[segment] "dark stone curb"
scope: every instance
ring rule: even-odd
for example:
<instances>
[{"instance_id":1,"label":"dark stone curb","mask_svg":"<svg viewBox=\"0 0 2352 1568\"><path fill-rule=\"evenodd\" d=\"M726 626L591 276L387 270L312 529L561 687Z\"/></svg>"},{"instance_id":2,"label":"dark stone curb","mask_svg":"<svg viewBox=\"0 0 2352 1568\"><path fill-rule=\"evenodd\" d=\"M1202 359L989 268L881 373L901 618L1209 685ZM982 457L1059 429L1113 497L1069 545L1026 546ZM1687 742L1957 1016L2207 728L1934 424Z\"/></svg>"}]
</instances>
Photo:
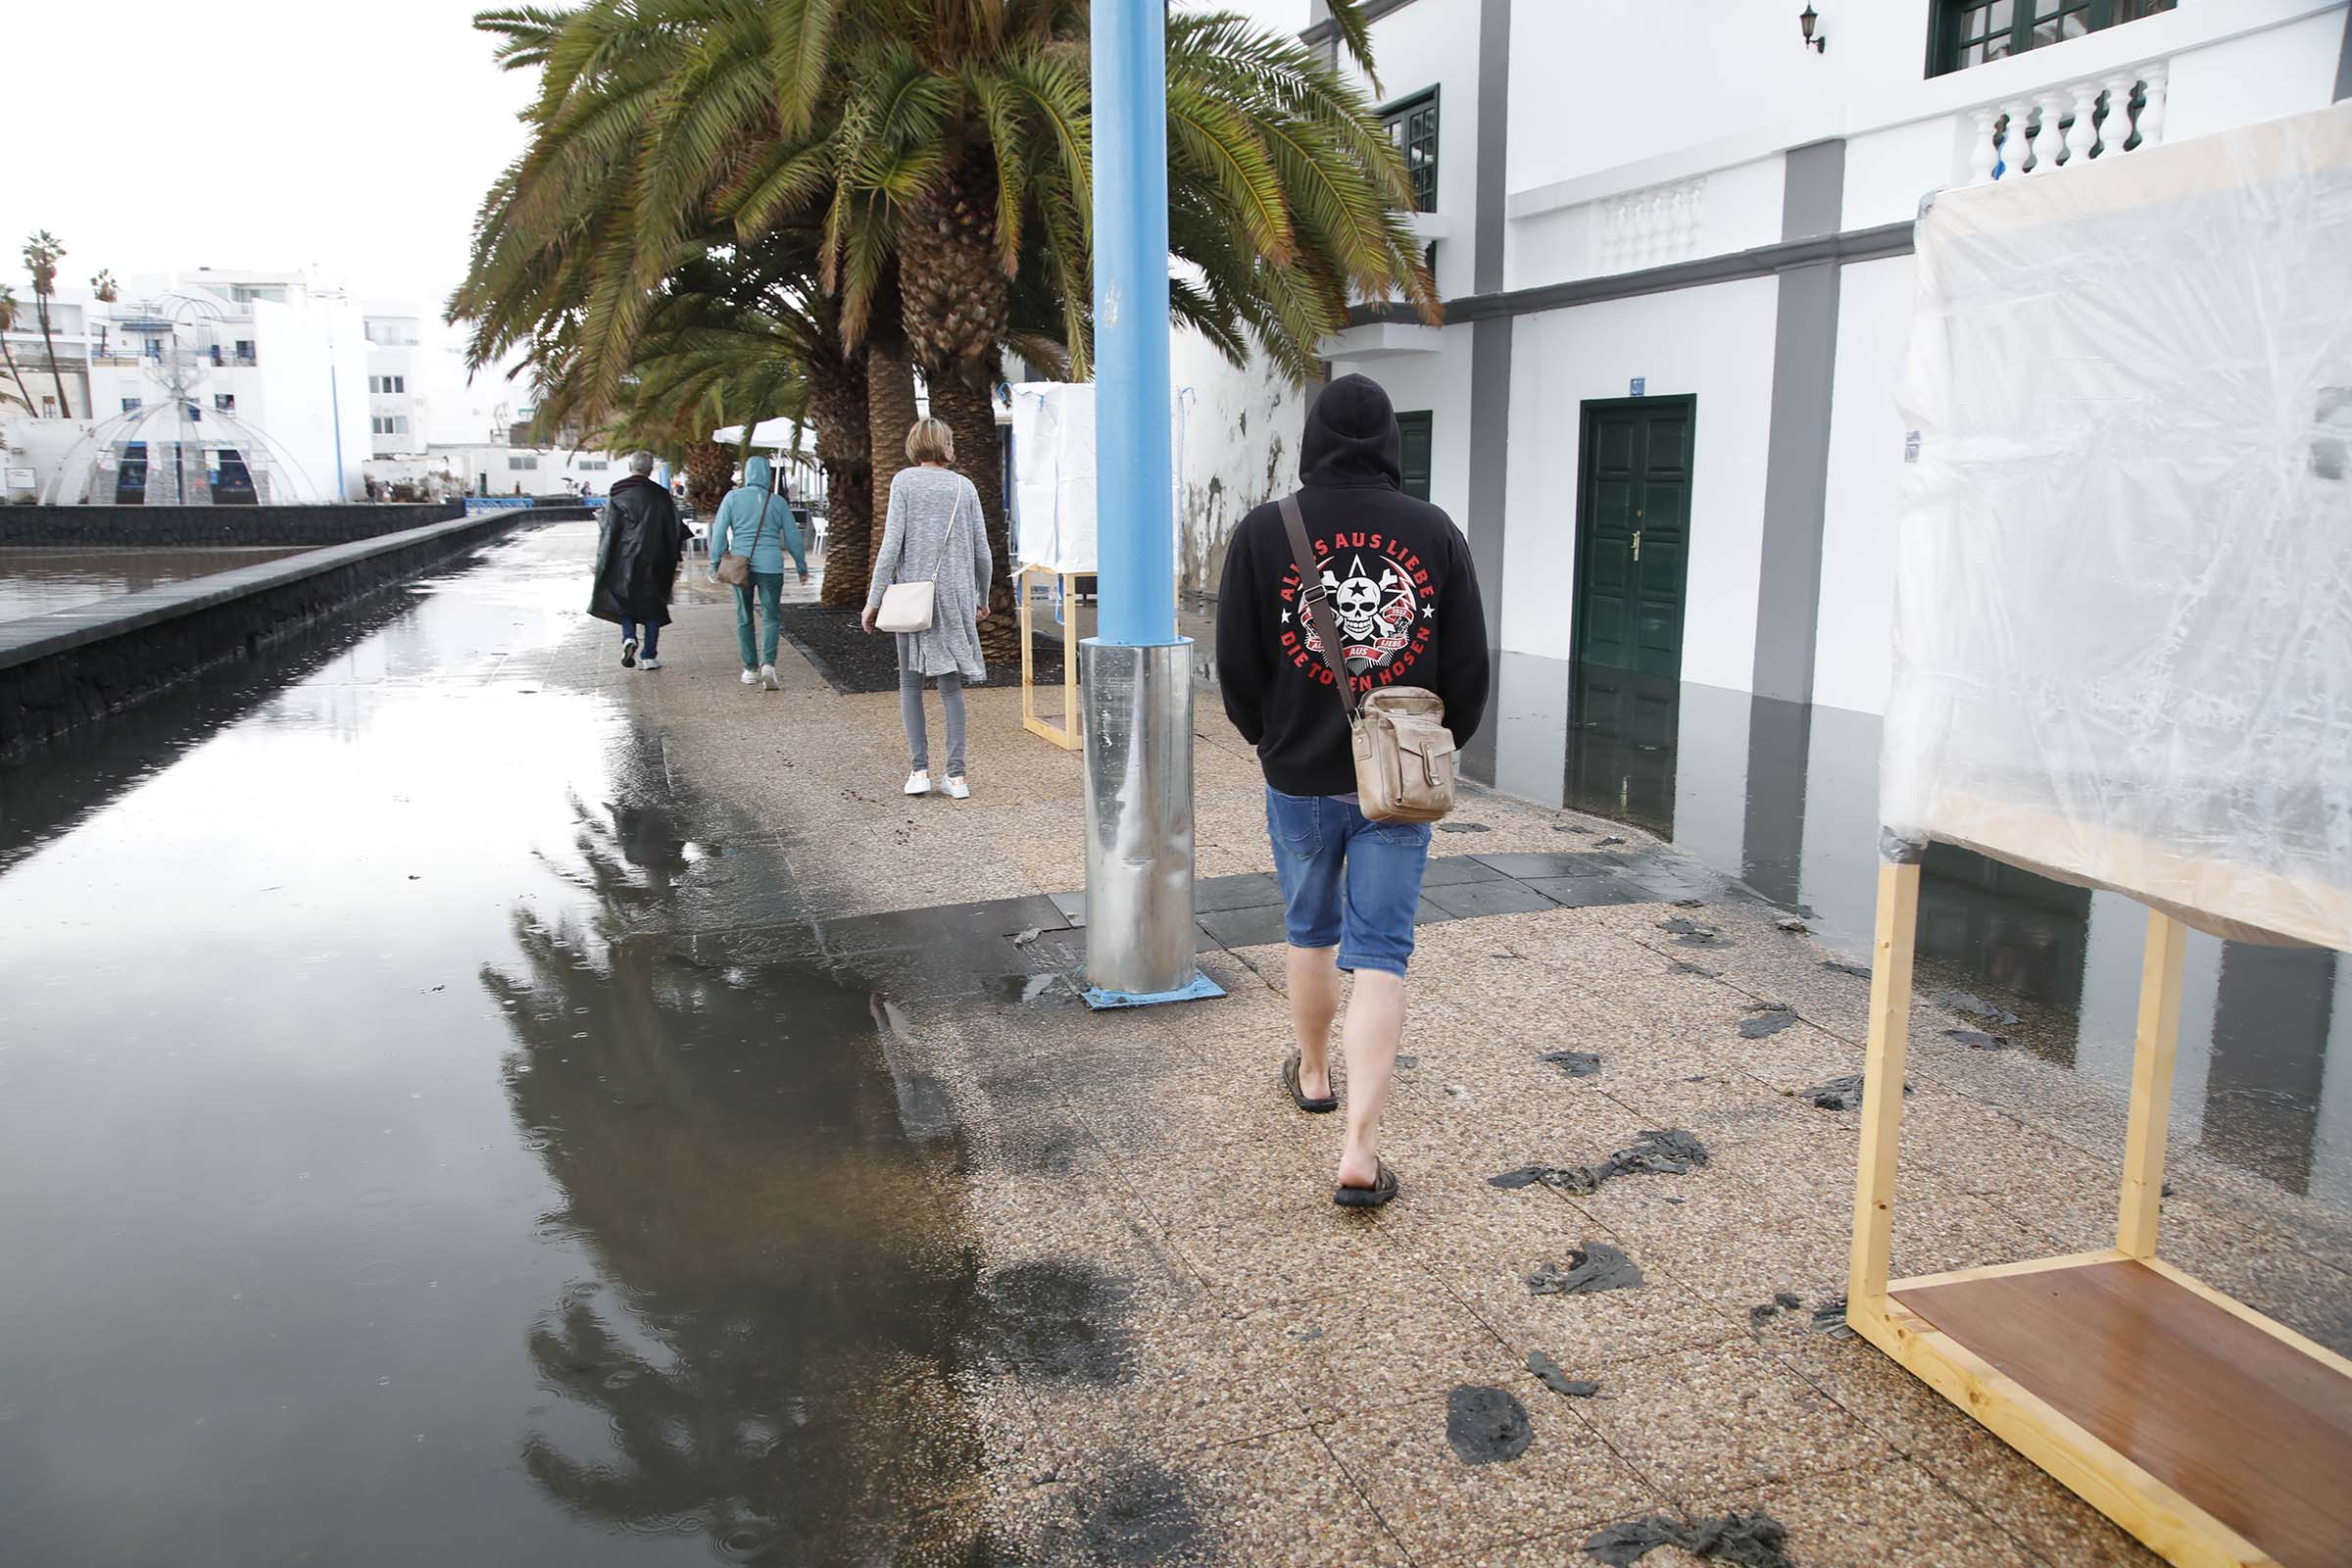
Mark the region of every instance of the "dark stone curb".
<instances>
[{"instance_id":1,"label":"dark stone curb","mask_svg":"<svg viewBox=\"0 0 2352 1568\"><path fill-rule=\"evenodd\" d=\"M0 506L0 546L74 547L236 546L326 547L383 536L464 516L464 501L455 499L440 503L386 503L269 506Z\"/></svg>"},{"instance_id":2,"label":"dark stone curb","mask_svg":"<svg viewBox=\"0 0 2352 1568\"><path fill-rule=\"evenodd\" d=\"M0 624L0 758L14 758L76 726L150 698L211 667L243 656L509 531L517 524L554 520L538 510L514 509L504 513L446 520Z\"/></svg>"}]
</instances>

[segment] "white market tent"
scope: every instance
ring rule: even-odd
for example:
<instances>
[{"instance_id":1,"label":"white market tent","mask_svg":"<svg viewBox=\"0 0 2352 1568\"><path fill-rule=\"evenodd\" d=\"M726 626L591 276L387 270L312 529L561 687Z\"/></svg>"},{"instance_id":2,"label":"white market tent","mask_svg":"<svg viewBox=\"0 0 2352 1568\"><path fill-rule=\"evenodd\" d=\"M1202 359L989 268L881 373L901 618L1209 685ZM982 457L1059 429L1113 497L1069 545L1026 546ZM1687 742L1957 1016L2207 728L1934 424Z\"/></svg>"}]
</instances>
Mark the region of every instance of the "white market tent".
<instances>
[{"instance_id":1,"label":"white market tent","mask_svg":"<svg viewBox=\"0 0 2352 1568\"><path fill-rule=\"evenodd\" d=\"M774 417L759 421L753 428L750 445L756 452L772 453L796 451L814 453L814 432L789 417ZM723 445L736 446L742 442L744 428L740 423L711 431L710 440Z\"/></svg>"}]
</instances>

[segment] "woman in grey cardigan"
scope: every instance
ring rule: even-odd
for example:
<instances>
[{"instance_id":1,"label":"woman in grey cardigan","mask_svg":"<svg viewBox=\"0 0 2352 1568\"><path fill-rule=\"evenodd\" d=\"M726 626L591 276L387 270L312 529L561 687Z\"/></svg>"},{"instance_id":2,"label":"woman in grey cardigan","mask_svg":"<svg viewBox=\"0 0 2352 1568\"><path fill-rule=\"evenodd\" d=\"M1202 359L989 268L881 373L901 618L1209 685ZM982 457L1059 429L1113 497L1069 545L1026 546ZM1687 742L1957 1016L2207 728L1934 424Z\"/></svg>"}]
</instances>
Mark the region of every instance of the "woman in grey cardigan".
<instances>
[{"instance_id":1,"label":"woman in grey cardigan","mask_svg":"<svg viewBox=\"0 0 2352 1568\"><path fill-rule=\"evenodd\" d=\"M861 624L870 634L886 590L898 582L935 582L932 627L922 632L898 634L902 715L912 762L905 793L918 797L931 791L923 697L924 678L937 677L947 723L947 793L956 800L967 799L963 685L985 682L985 665L977 626L988 619L993 565L980 500L973 483L954 469L953 436L947 424L935 418L922 418L911 427L905 450L914 466L896 474L891 487L884 533Z\"/></svg>"}]
</instances>

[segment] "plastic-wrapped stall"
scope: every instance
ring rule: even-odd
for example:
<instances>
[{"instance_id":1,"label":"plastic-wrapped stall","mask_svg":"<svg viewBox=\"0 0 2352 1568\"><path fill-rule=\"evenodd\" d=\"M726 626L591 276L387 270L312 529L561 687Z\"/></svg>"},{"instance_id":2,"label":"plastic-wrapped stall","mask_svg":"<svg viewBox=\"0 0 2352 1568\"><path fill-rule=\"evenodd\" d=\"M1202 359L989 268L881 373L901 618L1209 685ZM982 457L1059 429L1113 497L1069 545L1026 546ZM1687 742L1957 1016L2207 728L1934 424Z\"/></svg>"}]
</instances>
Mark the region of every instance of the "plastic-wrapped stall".
<instances>
[{"instance_id":1,"label":"plastic-wrapped stall","mask_svg":"<svg viewBox=\"0 0 2352 1568\"><path fill-rule=\"evenodd\" d=\"M1899 535L1894 662L1881 763L1885 842L1849 1318L1856 1328L2175 1562L2335 1562L2352 1533L2352 1365L2184 1275L2155 1254L2184 923L2233 937L2352 949L2352 103L2334 110L1938 195L1917 228L1917 311L1901 395L1912 433ZM2117 1246L2091 1253L1890 1284L1887 1260L1918 886L1917 847L1932 840L2133 897L2152 910Z\"/></svg>"},{"instance_id":2,"label":"plastic-wrapped stall","mask_svg":"<svg viewBox=\"0 0 2352 1568\"><path fill-rule=\"evenodd\" d=\"M1897 835L1965 845L2073 880L2118 889L2230 936L2257 932L2352 949L2352 120L2339 111L1939 197L1920 226L1917 316L1903 400L1918 441L1900 528L1895 662L1885 730L1883 819Z\"/></svg>"},{"instance_id":3,"label":"plastic-wrapped stall","mask_svg":"<svg viewBox=\"0 0 2352 1568\"><path fill-rule=\"evenodd\" d=\"M1096 570L1095 405L1093 383L1028 382L1011 388L1014 466L1015 544L1019 564L1057 574L1086 574Z\"/></svg>"},{"instance_id":4,"label":"plastic-wrapped stall","mask_svg":"<svg viewBox=\"0 0 2352 1568\"><path fill-rule=\"evenodd\" d=\"M1011 387L1013 492L1013 529L1022 650L1022 712L1024 729L1069 751L1081 745L1078 720L1076 625L1071 603L1076 577L1096 571L1095 389L1093 383L1024 382ZM1063 703L1060 722L1038 713L1034 678L1032 582L1047 583L1063 629Z\"/></svg>"}]
</instances>

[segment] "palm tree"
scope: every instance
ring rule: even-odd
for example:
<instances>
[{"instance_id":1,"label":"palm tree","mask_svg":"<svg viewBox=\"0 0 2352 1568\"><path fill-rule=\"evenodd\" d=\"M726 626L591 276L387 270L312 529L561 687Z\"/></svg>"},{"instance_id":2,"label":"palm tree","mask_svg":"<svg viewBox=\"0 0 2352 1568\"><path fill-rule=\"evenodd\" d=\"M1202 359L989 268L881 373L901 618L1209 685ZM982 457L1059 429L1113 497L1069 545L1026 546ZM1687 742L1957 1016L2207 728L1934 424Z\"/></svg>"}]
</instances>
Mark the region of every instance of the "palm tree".
<instances>
[{"instance_id":1,"label":"palm tree","mask_svg":"<svg viewBox=\"0 0 2352 1568\"><path fill-rule=\"evenodd\" d=\"M680 264L711 243L749 245L814 223L814 284L833 300L844 351L862 354L874 497L885 497L913 406L909 365L923 369L937 412L959 427L958 457L982 494L1006 607L1011 587L989 391L1006 345L1085 375L1089 360L1091 159L1085 6L1077 0L643 0L481 14L476 24L502 36L502 63L541 74L530 147L491 190L477 223L474 273L452 300L452 315L475 321L476 359L564 323L588 402L616 400L637 341ZM1173 17L1168 37L1171 252L1192 269L1171 287L1171 313L1239 362L1254 344L1296 378L1313 373L1318 341L1345 323L1349 294L1404 297L1435 321L1438 301L1405 218L1412 204L1401 161L1370 106L1310 49L1228 15ZM1368 47L1357 0L1333 0L1332 15L1360 60ZM818 399L820 450L826 415L848 401ZM827 578L846 565L837 529Z\"/></svg>"},{"instance_id":2,"label":"palm tree","mask_svg":"<svg viewBox=\"0 0 2352 1568\"><path fill-rule=\"evenodd\" d=\"M57 391L61 414L70 418L73 412L54 346L48 302L55 289L59 262L65 253L62 243L44 229L29 236L23 250L24 264L31 274L37 316Z\"/></svg>"},{"instance_id":3,"label":"palm tree","mask_svg":"<svg viewBox=\"0 0 2352 1568\"><path fill-rule=\"evenodd\" d=\"M16 382L28 413L36 412L37 408L7 343L6 334L17 326L21 307L12 288L0 283L0 359L4 359L11 376Z\"/></svg>"},{"instance_id":4,"label":"palm tree","mask_svg":"<svg viewBox=\"0 0 2352 1568\"><path fill-rule=\"evenodd\" d=\"M103 303L115 303L119 298L119 284L109 269L102 269L89 280L96 298Z\"/></svg>"},{"instance_id":5,"label":"palm tree","mask_svg":"<svg viewBox=\"0 0 2352 1568\"><path fill-rule=\"evenodd\" d=\"M700 197L750 230L812 199L814 160L831 160L823 267L853 326L885 321L895 288L902 329L939 416L956 427L959 465L978 486L998 565L997 609L1015 604L990 392L1000 376L1000 349L1022 338L1014 284L1028 261L1057 297L1059 345L1081 375L1089 359L1091 162L1085 7L1062 0L1008 0L983 8L947 0L880 0L799 12L800 28L774 30L764 55L743 29L770 7L653 0L636 10L647 25L702 28L707 74L687 78L657 110L645 156L654 172L640 231L663 239L669 201ZM1200 273L1172 292L1174 317L1206 332L1237 364L1253 341L1298 380L1313 374L1318 341L1345 324L1350 287L1375 297L1401 292L1434 321L1438 302L1404 213L1413 206L1401 163L1377 117L1312 50L1228 15L1173 16L1167 43L1172 251ZM886 410L874 400L876 506L896 465ZM1366 58L1369 40L1353 3L1340 4L1350 47Z\"/></svg>"}]
</instances>

